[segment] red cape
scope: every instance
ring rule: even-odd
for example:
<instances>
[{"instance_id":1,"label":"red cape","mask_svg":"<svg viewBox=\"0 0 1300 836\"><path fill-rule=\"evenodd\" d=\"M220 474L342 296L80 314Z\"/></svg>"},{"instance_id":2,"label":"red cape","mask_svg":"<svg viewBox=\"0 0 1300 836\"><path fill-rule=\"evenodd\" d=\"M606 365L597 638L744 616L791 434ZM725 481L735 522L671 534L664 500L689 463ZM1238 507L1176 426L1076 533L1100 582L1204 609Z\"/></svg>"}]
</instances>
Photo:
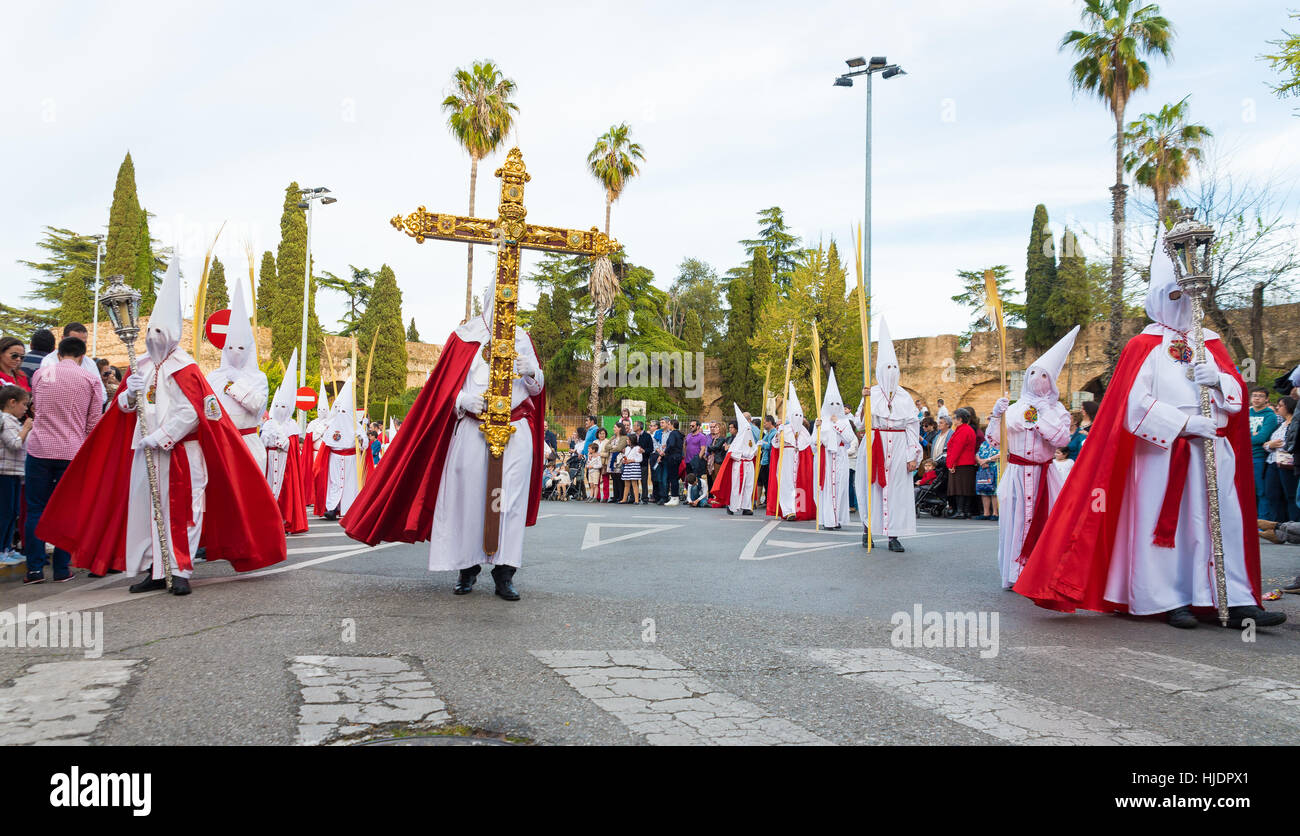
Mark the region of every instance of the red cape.
<instances>
[{"instance_id":1,"label":"red cape","mask_svg":"<svg viewBox=\"0 0 1300 836\"><path fill-rule=\"evenodd\" d=\"M715 481L710 490L710 506L714 508L721 508L729 506L731 490L731 474L732 470L730 453L728 452L724 457L719 467Z\"/></svg>"},{"instance_id":2,"label":"red cape","mask_svg":"<svg viewBox=\"0 0 1300 836\"><path fill-rule=\"evenodd\" d=\"M796 520L813 520L817 514L814 500L813 471L813 459L811 446L799 452L795 470L796 486L795 484ZM767 515L772 516L779 516L779 493L778 489L779 459L774 455L770 460L767 500Z\"/></svg>"},{"instance_id":3,"label":"red cape","mask_svg":"<svg viewBox=\"0 0 1300 836\"><path fill-rule=\"evenodd\" d=\"M302 446L300 450L300 460L301 474L300 483L303 493L304 504L314 504L315 500L314 489L315 480L314 471L314 459L313 455L314 441L313 435L309 430L302 441Z\"/></svg>"},{"instance_id":4,"label":"red cape","mask_svg":"<svg viewBox=\"0 0 1300 836\"><path fill-rule=\"evenodd\" d=\"M306 498L303 486L301 460L307 457L301 456L300 439L296 436L292 436L287 450L288 458L279 496L278 503L286 532L294 534L306 532L308 528L306 512Z\"/></svg>"},{"instance_id":5,"label":"red cape","mask_svg":"<svg viewBox=\"0 0 1300 836\"><path fill-rule=\"evenodd\" d=\"M324 516L328 509L326 507L328 484L328 467L329 447L322 442L314 458L313 467L314 472L311 487L312 494L311 498L314 506L314 513L318 516Z\"/></svg>"},{"instance_id":6,"label":"red cape","mask_svg":"<svg viewBox=\"0 0 1300 836\"><path fill-rule=\"evenodd\" d=\"M205 517L201 541L209 560L228 560L239 573L262 568L286 559L284 527L265 476L224 411L218 421L205 417L205 399L215 396L196 364L189 363L172 376L200 416L195 434L205 461L208 476ZM109 568L125 570L125 545L136 412L124 412L116 406L116 393L107 410L66 471L50 499L39 522L37 534L42 539L72 553L71 565L104 575ZM171 493L172 514L184 513L188 504L188 472L179 471L183 457L172 453L168 477L172 486L183 486L185 494Z\"/></svg>"},{"instance_id":7,"label":"red cape","mask_svg":"<svg viewBox=\"0 0 1300 836\"><path fill-rule=\"evenodd\" d=\"M438 362L403 423L400 438L395 438L372 477L366 481L344 520L344 531L352 538L373 546L382 541L418 542L428 539L453 431L456 425L455 403L480 343L463 341L453 332L444 346ZM541 492L542 452L542 423L545 412L545 390L525 400L520 407L531 428L533 460L526 525L531 526L536 522Z\"/></svg>"},{"instance_id":8,"label":"red cape","mask_svg":"<svg viewBox=\"0 0 1300 836\"><path fill-rule=\"evenodd\" d=\"M1042 607L1070 613L1077 608L1103 612L1127 610L1127 606L1103 599L1107 577L1131 462L1136 439L1124 426L1128 394L1147 355L1161 344L1160 336L1141 334L1129 341L1121 354L1114 375L1081 451L1051 512L1043 532L1013 588ZM1245 566L1258 604L1260 600L1261 575L1257 532L1250 521L1257 518L1248 414L1245 408L1229 416L1226 430L1236 461L1234 482L1243 517ZM1220 340L1206 340L1206 347L1222 372L1232 375L1244 393L1247 389ZM1225 552L1235 545L1224 543ZM1164 491L1163 483L1152 489Z\"/></svg>"}]
</instances>

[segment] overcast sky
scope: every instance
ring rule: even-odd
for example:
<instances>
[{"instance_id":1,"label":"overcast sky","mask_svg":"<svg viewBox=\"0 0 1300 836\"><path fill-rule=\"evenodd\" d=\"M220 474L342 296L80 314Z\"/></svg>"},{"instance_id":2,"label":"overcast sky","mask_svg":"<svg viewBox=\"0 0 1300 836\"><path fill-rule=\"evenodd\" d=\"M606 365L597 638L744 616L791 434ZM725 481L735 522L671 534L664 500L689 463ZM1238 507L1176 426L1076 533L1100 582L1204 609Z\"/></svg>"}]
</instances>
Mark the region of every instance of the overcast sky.
<instances>
[{"instance_id":1,"label":"overcast sky","mask_svg":"<svg viewBox=\"0 0 1300 836\"><path fill-rule=\"evenodd\" d=\"M416 243L389 226L389 218L423 205L434 211L466 211L470 161L448 132L440 106L455 68L492 58L518 86L517 142L533 178L525 193L530 222L581 228L603 224L603 193L584 167L595 137L625 121L647 153L641 174L613 210L612 234L667 287L684 257L701 258L721 273L745 259L737 240L755 235L757 210L779 204L795 232L811 243L835 237L850 255L849 227L863 217L865 90L833 87L847 57L885 55L909 74L874 84L874 303L898 337L961 332L968 315L948 298L957 290L956 271L1006 263L1021 283L1033 207L1045 202L1058 236L1064 221L1108 239L1113 123L1102 103L1071 93L1060 37L1079 23L1076 0L931 0L927 2L768 2L482 3L469 13L440 2L132 2L109 4L57 2L7 5L0 33L0 132L8 193L0 208L0 299L24 305L31 276L16 260L35 257L43 224L90 233L105 229L118 164L131 150L141 203L156 216L150 230L164 245L178 245L188 282L197 283L204 251L223 220L227 224L217 251L231 277L245 275L244 243L275 251L285 185L330 186L339 202L315 213L312 245L318 271L391 265L424 340L442 342L464 310L465 248L444 242ZM1129 118L1191 94L1191 116L1214 130L1238 177L1275 180L1290 191L1299 173L1300 119L1266 88L1273 74L1257 57L1288 23L1285 3L1168 0L1159 5L1177 27L1173 63L1152 62L1153 85L1133 98ZM503 150L479 164L478 216L494 217ZM325 293L317 300L323 326L335 329L343 298ZM476 295L490 276L493 260L485 248L476 259Z\"/></svg>"}]
</instances>

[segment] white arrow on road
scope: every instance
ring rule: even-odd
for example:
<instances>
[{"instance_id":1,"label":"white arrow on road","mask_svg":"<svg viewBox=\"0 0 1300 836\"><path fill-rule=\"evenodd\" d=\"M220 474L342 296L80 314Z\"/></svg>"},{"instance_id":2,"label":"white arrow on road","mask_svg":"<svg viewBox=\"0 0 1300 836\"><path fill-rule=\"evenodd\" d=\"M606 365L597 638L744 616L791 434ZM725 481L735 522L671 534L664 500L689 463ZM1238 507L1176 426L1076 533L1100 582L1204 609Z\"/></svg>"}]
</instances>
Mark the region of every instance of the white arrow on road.
<instances>
[{"instance_id":1,"label":"white arrow on road","mask_svg":"<svg viewBox=\"0 0 1300 836\"><path fill-rule=\"evenodd\" d=\"M587 523L581 550L585 550L617 542L681 527L681 524L637 524ZM636 529L636 530L606 539L601 538L601 529Z\"/></svg>"}]
</instances>

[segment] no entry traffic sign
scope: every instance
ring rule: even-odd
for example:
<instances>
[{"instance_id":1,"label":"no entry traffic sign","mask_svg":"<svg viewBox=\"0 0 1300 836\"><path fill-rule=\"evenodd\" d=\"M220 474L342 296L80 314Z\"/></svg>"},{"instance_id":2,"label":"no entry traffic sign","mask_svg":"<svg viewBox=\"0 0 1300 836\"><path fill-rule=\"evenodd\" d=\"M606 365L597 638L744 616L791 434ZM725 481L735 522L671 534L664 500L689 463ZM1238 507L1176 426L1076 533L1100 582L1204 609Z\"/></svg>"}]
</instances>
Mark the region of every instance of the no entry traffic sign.
<instances>
[{"instance_id":1,"label":"no entry traffic sign","mask_svg":"<svg viewBox=\"0 0 1300 836\"><path fill-rule=\"evenodd\" d=\"M299 410L306 411L316 408L317 402L317 392L310 387L305 386L297 390L296 406Z\"/></svg>"},{"instance_id":2,"label":"no entry traffic sign","mask_svg":"<svg viewBox=\"0 0 1300 836\"><path fill-rule=\"evenodd\" d=\"M224 309L214 312L207 320L205 326L205 336L210 343L219 349L224 347L231 317L231 309Z\"/></svg>"}]
</instances>

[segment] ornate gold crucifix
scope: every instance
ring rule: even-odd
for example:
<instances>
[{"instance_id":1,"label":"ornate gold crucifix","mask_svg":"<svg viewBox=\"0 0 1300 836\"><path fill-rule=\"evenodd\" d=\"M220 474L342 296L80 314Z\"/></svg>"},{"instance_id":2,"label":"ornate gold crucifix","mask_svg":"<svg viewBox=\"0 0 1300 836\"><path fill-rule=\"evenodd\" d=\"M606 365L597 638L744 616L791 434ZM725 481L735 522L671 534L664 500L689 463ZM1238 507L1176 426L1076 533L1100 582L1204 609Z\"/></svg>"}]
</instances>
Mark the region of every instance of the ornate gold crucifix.
<instances>
[{"instance_id":1,"label":"ornate gold crucifix","mask_svg":"<svg viewBox=\"0 0 1300 836\"><path fill-rule=\"evenodd\" d=\"M483 542L484 554L491 555L498 551L501 507L502 457L513 430L510 420L516 351L514 338L518 295L520 249L530 249L600 258L621 250L621 245L594 227L588 232L525 223L524 184L530 181L519 148L510 149L505 164L494 173L502 181L498 217L495 221L449 214L430 213L422 206L407 216L396 215L390 223L420 243L428 239L495 245L498 249L496 283L490 344L483 347L484 356L490 365L490 382L485 396L486 412L479 426L490 451Z\"/></svg>"}]
</instances>

